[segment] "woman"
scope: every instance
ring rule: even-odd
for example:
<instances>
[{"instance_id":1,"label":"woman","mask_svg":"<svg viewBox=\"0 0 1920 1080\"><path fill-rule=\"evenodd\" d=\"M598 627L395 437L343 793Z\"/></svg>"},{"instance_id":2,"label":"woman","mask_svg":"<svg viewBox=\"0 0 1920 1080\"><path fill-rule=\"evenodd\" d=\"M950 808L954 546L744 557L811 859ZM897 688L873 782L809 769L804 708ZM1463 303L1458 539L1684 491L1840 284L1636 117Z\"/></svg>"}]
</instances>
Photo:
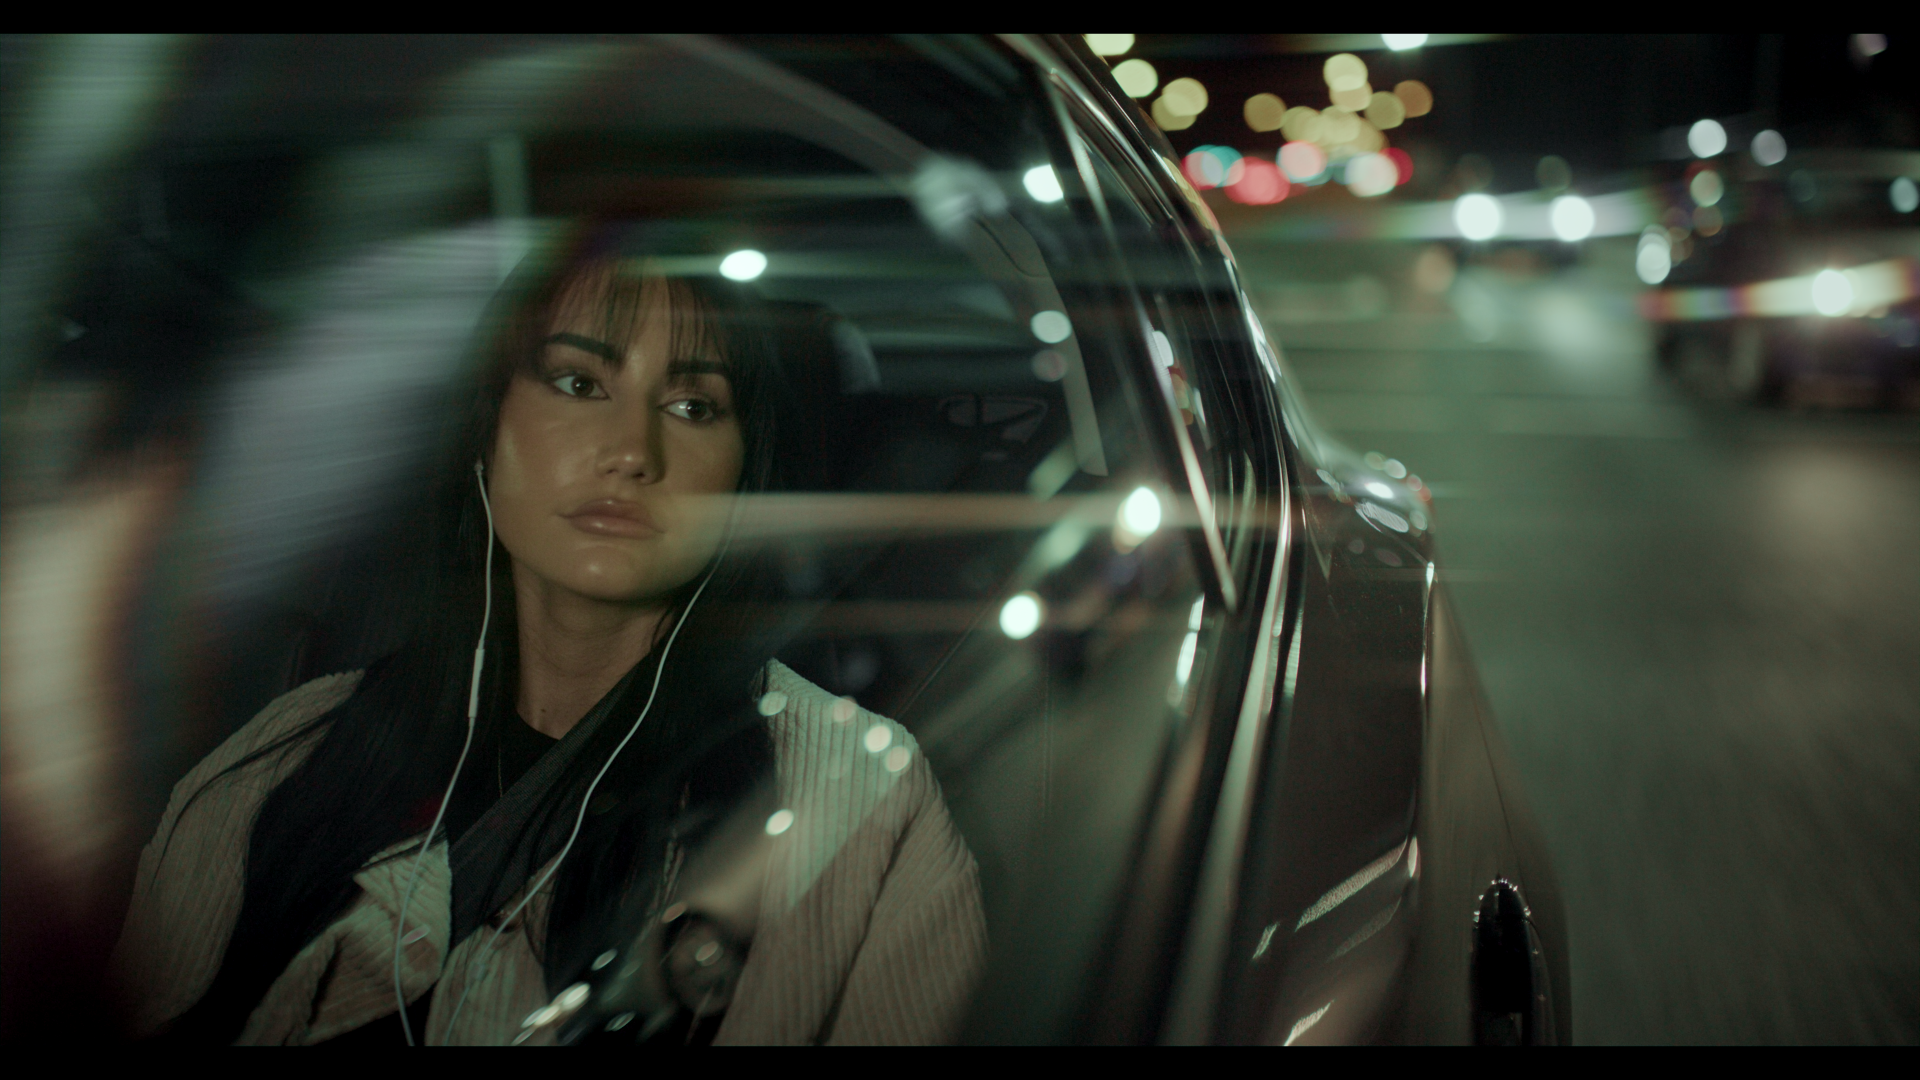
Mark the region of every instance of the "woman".
<instances>
[{"instance_id":1,"label":"woman","mask_svg":"<svg viewBox=\"0 0 1920 1080\"><path fill-rule=\"evenodd\" d=\"M954 1033L985 948L976 869L909 734L772 661L767 633L751 619L758 575L727 541L735 495L772 485L781 380L752 298L726 284L631 273L619 258L587 252L502 294L503 318L429 513L437 550L409 646L366 670L317 679L279 698L183 779L145 853L118 958L141 1035L240 1043L552 1041L564 1015L545 1007L560 988L617 974L623 1011L602 1025L636 1039L761 1043L938 1041Z\"/></svg>"}]
</instances>

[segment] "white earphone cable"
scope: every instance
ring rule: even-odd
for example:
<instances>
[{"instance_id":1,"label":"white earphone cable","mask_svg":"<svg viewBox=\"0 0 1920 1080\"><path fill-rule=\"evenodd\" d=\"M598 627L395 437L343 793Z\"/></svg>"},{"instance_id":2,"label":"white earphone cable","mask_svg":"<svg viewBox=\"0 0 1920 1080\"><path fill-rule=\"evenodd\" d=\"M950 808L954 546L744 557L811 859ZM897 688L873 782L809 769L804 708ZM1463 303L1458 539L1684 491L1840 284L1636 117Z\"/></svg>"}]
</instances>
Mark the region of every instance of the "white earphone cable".
<instances>
[{"instance_id":1,"label":"white earphone cable","mask_svg":"<svg viewBox=\"0 0 1920 1080\"><path fill-rule=\"evenodd\" d=\"M490 623L492 602L494 532L490 504L486 489L483 463L476 459L474 467L486 522L483 620L472 664L464 743L453 772L414 864L396 923L393 962L394 988L403 1035L408 1046L415 1045L401 974L401 950L405 942L407 916L423 862L443 821L454 790L469 754L475 733L481 675L484 669L485 643Z\"/></svg>"},{"instance_id":2,"label":"white earphone cable","mask_svg":"<svg viewBox=\"0 0 1920 1080\"><path fill-rule=\"evenodd\" d=\"M736 498L730 509L726 532L714 563L686 605L663 646L646 702L630 729L613 750L583 794L574 824L564 845L543 874L526 888L522 899L495 925L492 935L473 960L461 996L448 1020L447 1033L450 1039L455 1023L474 986L485 975L485 966L492 957L497 940L554 876L573 846L581 830L595 790L614 762L636 734L652 708L673 646L696 604L720 567L729 549L738 517L740 500Z\"/></svg>"}]
</instances>

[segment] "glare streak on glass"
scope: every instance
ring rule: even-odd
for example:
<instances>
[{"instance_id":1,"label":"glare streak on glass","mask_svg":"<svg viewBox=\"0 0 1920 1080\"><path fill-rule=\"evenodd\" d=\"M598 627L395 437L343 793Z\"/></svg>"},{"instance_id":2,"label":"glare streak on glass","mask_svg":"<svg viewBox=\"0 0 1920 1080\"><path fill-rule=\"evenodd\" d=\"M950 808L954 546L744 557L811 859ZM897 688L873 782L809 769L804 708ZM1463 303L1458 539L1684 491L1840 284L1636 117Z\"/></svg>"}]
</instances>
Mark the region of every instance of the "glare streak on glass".
<instances>
[{"instance_id":1,"label":"glare streak on glass","mask_svg":"<svg viewBox=\"0 0 1920 1080\"><path fill-rule=\"evenodd\" d=\"M1283 1045L1291 1045L1321 1020L1332 1006L1330 1001L1313 1012L1299 1020L1292 1028Z\"/></svg>"},{"instance_id":2,"label":"glare streak on glass","mask_svg":"<svg viewBox=\"0 0 1920 1080\"><path fill-rule=\"evenodd\" d=\"M1388 908L1372 917L1363 926L1347 939L1333 952L1332 959L1338 959L1366 942L1389 924L1401 905L1401 898L1396 898Z\"/></svg>"},{"instance_id":3,"label":"glare streak on glass","mask_svg":"<svg viewBox=\"0 0 1920 1080\"><path fill-rule=\"evenodd\" d=\"M1408 846L1403 842L1324 894L1302 914L1295 928L1296 932L1329 913L1392 868L1400 859Z\"/></svg>"}]
</instances>

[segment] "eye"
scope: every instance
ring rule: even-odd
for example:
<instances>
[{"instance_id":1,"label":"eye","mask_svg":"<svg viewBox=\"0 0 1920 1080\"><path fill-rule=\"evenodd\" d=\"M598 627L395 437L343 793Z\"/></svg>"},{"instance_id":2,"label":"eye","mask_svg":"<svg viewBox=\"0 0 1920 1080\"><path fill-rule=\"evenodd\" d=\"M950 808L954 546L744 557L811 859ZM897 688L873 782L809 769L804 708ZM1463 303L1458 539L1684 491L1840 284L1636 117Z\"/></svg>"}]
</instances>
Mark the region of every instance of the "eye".
<instances>
[{"instance_id":1,"label":"eye","mask_svg":"<svg viewBox=\"0 0 1920 1080\"><path fill-rule=\"evenodd\" d=\"M599 392L599 385L593 378L576 372L569 372L552 377L548 380L549 384L562 394L577 398L591 398L605 396Z\"/></svg>"},{"instance_id":2,"label":"eye","mask_svg":"<svg viewBox=\"0 0 1920 1080\"><path fill-rule=\"evenodd\" d=\"M688 398L671 402L665 408L672 414L695 423L706 423L719 419L721 415L720 410L711 402L702 398Z\"/></svg>"}]
</instances>

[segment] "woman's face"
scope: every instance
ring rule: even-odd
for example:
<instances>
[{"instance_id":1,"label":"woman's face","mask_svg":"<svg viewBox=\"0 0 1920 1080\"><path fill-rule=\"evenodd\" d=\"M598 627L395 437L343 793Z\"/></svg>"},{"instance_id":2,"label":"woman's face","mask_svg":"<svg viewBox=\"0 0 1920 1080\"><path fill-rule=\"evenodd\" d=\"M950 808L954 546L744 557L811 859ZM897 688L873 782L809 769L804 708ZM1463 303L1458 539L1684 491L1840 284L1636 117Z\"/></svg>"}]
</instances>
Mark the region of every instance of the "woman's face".
<instances>
[{"instance_id":1,"label":"woman's face","mask_svg":"<svg viewBox=\"0 0 1920 1080\"><path fill-rule=\"evenodd\" d=\"M675 317L691 320L695 313L674 310L672 292L661 279L646 279L632 333L609 342L601 291L590 273L560 293L543 348L531 372L514 376L502 402L488 485L496 532L517 567L552 585L595 600L629 603L657 600L693 579L716 553L742 469L744 447L730 386L712 350L677 356L672 350Z\"/></svg>"}]
</instances>

